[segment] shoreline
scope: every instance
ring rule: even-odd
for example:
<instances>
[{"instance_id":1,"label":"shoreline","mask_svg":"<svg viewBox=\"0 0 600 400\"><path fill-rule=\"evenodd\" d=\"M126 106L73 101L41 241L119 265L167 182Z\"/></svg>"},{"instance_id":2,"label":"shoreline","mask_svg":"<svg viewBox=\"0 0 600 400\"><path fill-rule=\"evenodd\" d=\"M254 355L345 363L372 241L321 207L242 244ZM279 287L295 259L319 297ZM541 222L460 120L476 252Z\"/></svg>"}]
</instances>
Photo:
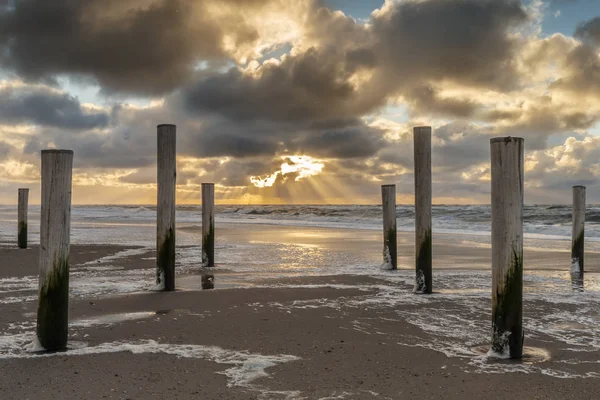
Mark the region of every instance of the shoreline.
<instances>
[{"instance_id":1,"label":"shoreline","mask_svg":"<svg viewBox=\"0 0 600 400\"><path fill-rule=\"evenodd\" d=\"M69 351L50 355L26 353L25 348L34 339L37 290L37 250L0 249L0 259L12 265L0 268L0 370L0 387L9 399L52 397L72 399L96 397L115 398L250 399L387 399L422 397L458 399L500 398L594 399L600 389L600 374L597 369L600 340L600 273L589 271L583 292L573 290L561 257L565 252L527 251L526 256L537 268L525 269L524 323L527 358L522 361L489 360L484 354L489 345L491 322L491 275L487 266L490 251L450 237L434 245L434 294L413 295L414 274L411 256L401 255L414 251L413 235L399 235L400 270L379 271L381 232L358 236L346 230L257 227L250 229L223 228L217 242L217 268L199 268L200 246L178 246L176 291L166 293L147 290L154 285L155 263L153 247L71 245L71 278ZM210 275L215 289L205 290L203 276ZM585 259L591 267L595 255Z\"/></svg>"}]
</instances>

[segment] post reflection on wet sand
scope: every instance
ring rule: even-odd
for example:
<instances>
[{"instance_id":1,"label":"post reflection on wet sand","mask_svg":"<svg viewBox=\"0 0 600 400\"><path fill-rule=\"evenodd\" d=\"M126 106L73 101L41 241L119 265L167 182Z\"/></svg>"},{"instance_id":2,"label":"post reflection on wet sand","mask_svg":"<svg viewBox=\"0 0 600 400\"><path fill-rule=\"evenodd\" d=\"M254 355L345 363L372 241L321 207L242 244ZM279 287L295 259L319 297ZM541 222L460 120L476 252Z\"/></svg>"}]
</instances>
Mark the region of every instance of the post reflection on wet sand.
<instances>
[{"instance_id":1,"label":"post reflection on wet sand","mask_svg":"<svg viewBox=\"0 0 600 400\"><path fill-rule=\"evenodd\" d=\"M584 290L584 272L582 271L571 271L570 276L571 274L571 281L572 289L575 291L583 292Z\"/></svg>"},{"instance_id":2,"label":"post reflection on wet sand","mask_svg":"<svg viewBox=\"0 0 600 400\"><path fill-rule=\"evenodd\" d=\"M203 273L202 275L201 273L201 286L202 290L205 290L214 289L214 275L212 274L207 274Z\"/></svg>"}]
</instances>

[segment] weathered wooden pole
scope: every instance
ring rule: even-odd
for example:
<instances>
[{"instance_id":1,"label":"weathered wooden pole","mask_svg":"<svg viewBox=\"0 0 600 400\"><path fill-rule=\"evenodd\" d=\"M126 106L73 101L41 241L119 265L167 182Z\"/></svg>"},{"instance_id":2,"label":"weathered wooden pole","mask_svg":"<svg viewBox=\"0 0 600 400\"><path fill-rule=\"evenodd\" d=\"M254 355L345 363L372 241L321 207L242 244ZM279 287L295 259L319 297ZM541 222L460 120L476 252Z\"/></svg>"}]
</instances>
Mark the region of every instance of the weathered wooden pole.
<instances>
[{"instance_id":1,"label":"weathered wooden pole","mask_svg":"<svg viewBox=\"0 0 600 400\"><path fill-rule=\"evenodd\" d=\"M28 245L28 204L29 188L19 188L18 191L18 247L21 249L27 249Z\"/></svg>"},{"instance_id":2,"label":"weathered wooden pole","mask_svg":"<svg viewBox=\"0 0 600 400\"><path fill-rule=\"evenodd\" d=\"M414 140L414 168L415 190L415 256L416 276L414 292L428 294L432 293L432 186L431 159L431 127L415 127L413 132Z\"/></svg>"},{"instance_id":3,"label":"weathered wooden pole","mask_svg":"<svg viewBox=\"0 0 600 400\"><path fill-rule=\"evenodd\" d=\"M521 358L523 351L522 304L523 296L523 216L524 142L522 138L504 137L491 139L491 181L492 245L492 352L503 357Z\"/></svg>"},{"instance_id":4,"label":"weathered wooden pole","mask_svg":"<svg viewBox=\"0 0 600 400\"><path fill-rule=\"evenodd\" d=\"M214 250L215 236L214 225L214 183L202 183L202 267L214 267Z\"/></svg>"},{"instance_id":5,"label":"weathered wooden pole","mask_svg":"<svg viewBox=\"0 0 600 400\"><path fill-rule=\"evenodd\" d=\"M383 212L383 237L384 241L383 256L384 261L382 267L386 269L395 270L397 269L397 249L396 202L396 185L381 185Z\"/></svg>"},{"instance_id":6,"label":"weathered wooden pole","mask_svg":"<svg viewBox=\"0 0 600 400\"><path fill-rule=\"evenodd\" d=\"M573 186L572 223L572 250L571 254L572 264L572 272L584 272L584 231L586 207L586 186Z\"/></svg>"},{"instance_id":7,"label":"weathered wooden pole","mask_svg":"<svg viewBox=\"0 0 600 400\"><path fill-rule=\"evenodd\" d=\"M175 291L175 255L176 223L175 219L176 203L176 125L163 124L157 126L157 258L156 290Z\"/></svg>"},{"instance_id":8,"label":"weathered wooden pole","mask_svg":"<svg viewBox=\"0 0 600 400\"><path fill-rule=\"evenodd\" d=\"M36 333L40 345L47 350L61 350L66 348L68 327L69 273L70 227L73 151L69 150L42 150L41 155L41 213L39 263L39 292Z\"/></svg>"}]
</instances>

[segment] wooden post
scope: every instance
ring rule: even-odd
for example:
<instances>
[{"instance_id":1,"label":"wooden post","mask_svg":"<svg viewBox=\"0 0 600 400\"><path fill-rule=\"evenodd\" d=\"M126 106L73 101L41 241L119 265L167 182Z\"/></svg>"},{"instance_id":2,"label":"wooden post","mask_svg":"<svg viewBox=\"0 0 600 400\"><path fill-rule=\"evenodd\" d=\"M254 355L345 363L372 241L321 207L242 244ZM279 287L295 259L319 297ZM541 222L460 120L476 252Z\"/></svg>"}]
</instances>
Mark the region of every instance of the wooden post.
<instances>
[{"instance_id":1,"label":"wooden post","mask_svg":"<svg viewBox=\"0 0 600 400\"><path fill-rule=\"evenodd\" d=\"M432 199L431 149L431 127L415 127L413 132L414 140L414 168L415 190L415 252L416 278L414 292L428 294L432 293L432 213L431 209Z\"/></svg>"},{"instance_id":2,"label":"wooden post","mask_svg":"<svg viewBox=\"0 0 600 400\"><path fill-rule=\"evenodd\" d=\"M571 254L572 264L571 272L584 272L584 231L586 207L586 186L573 186L572 223L572 250Z\"/></svg>"},{"instance_id":3,"label":"wooden post","mask_svg":"<svg viewBox=\"0 0 600 400\"><path fill-rule=\"evenodd\" d=\"M491 167L492 259L492 352L502 357L521 358L523 350L522 306L523 294L523 216L524 142L522 138L505 137L491 139Z\"/></svg>"},{"instance_id":4,"label":"wooden post","mask_svg":"<svg viewBox=\"0 0 600 400\"><path fill-rule=\"evenodd\" d=\"M21 249L27 249L28 245L28 202L29 188L19 188L18 191L18 247Z\"/></svg>"},{"instance_id":5,"label":"wooden post","mask_svg":"<svg viewBox=\"0 0 600 400\"><path fill-rule=\"evenodd\" d=\"M214 183L202 183L202 267L214 267L214 244L215 240L214 223Z\"/></svg>"},{"instance_id":6,"label":"wooden post","mask_svg":"<svg viewBox=\"0 0 600 400\"><path fill-rule=\"evenodd\" d=\"M176 197L176 125L163 124L157 126L157 258L157 266L156 285L155 289L169 291L175 290L175 251L176 229L175 217Z\"/></svg>"},{"instance_id":7,"label":"wooden post","mask_svg":"<svg viewBox=\"0 0 600 400\"><path fill-rule=\"evenodd\" d=\"M70 230L73 150L42 150L41 155L41 213L39 263L39 294L36 331L39 343L45 350L61 350L66 348L68 327L69 272Z\"/></svg>"},{"instance_id":8,"label":"wooden post","mask_svg":"<svg viewBox=\"0 0 600 400\"><path fill-rule=\"evenodd\" d=\"M383 210L383 237L384 241L383 256L384 261L382 267L383 269L396 270L397 268L397 252L396 199L396 186L392 184L392 185L381 185Z\"/></svg>"}]
</instances>

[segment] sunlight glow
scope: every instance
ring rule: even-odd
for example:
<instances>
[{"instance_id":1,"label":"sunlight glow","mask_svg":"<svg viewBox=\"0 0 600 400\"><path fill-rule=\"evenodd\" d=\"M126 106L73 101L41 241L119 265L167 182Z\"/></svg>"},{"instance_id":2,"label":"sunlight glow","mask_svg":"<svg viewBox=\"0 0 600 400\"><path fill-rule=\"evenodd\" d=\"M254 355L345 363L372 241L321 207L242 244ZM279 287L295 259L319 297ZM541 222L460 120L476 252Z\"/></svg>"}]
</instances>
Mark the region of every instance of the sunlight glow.
<instances>
[{"instance_id":1,"label":"sunlight glow","mask_svg":"<svg viewBox=\"0 0 600 400\"><path fill-rule=\"evenodd\" d=\"M285 161L281 165L281 169L263 178L262 176L251 176L250 179L251 183L260 188L273 186L278 176L284 177L289 174L296 174L295 181L297 181L321 173L325 165L322 160L318 160L308 156L284 156L280 157Z\"/></svg>"}]
</instances>

